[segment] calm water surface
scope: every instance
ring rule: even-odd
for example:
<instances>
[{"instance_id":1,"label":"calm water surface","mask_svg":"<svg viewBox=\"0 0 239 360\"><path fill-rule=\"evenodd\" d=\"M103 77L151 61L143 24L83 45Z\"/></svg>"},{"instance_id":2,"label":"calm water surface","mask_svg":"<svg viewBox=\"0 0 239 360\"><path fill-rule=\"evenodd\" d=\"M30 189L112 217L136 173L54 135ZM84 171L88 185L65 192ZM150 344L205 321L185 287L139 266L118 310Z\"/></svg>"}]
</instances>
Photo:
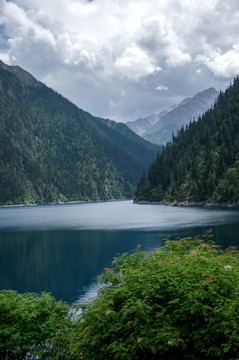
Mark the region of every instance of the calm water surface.
<instances>
[{"instance_id":1,"label":"calm water surface","mask_svg":"<svg viewBox=\"0 0 239 360\"><path fill-rule=\"evenodd\" d=\"M58 299L62 299L70 303L84 296L88 296L95 281L95 276L101 273L105 267L110 265L112 259L115 255L135 248L140 243L145 250L150 250L163 244L163 239L168 236L172 238L199 234L211 227L214 233L214 241L224 247L232 245L239 245L239 210L235 209L192 207L174 207L159 205L135 205L130 201L119 201L115 202L107 202L15 207L0 208L0 289L14 289L20 292L33 291L38 292L45 291L50 292Z\"/></svg>"}]
</instances>

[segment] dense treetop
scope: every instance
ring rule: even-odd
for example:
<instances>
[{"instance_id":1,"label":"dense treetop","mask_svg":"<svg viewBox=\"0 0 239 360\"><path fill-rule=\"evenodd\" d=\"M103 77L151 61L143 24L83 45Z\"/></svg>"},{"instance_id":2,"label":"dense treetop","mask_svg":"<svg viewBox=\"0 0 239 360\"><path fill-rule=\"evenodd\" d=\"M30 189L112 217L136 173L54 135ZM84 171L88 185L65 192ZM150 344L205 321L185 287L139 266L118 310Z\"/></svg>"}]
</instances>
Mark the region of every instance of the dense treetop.
<instances>
[{"instance_id":1,"label":"dense treetop","mask_svg":"<svg viewBox=\"0 0 239 360\"><path fill-rule=\"evenodd\" d=\"M127 198L133 197L141 172L147 168L156 154L157 147L145 141L128 129L126 125L107 120L97 118L78 108L65 98L38 81L31 75L19 67L10 67L1 62L0 67L0 204L35 203L80 200L99 200Z\"/></svg>"},{"instance_id":2,"label":"dense treetop","mask_svg":"<svg viewBox=\"0 0 239 360\"><path fill-rule=\"evenodd\" d=\"M164 148L162 152L158 154L156 160L152 163L147 176L142 176L137 189L135 200L154 202L160 201L195 202L218 202L237 203L239 198L239 80L237 77L232 84L224 93L220 92L216 104L201 117L182 128Z\"/></svg>"}]
</instances>

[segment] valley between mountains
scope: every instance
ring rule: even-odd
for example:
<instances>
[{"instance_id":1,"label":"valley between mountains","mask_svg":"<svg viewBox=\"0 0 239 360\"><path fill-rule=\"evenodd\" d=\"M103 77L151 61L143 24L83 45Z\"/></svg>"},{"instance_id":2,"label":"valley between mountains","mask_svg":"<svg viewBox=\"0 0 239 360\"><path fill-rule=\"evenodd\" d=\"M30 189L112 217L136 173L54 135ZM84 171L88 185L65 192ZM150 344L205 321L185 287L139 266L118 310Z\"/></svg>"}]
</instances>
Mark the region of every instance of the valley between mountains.
<instances>
[{"instance_id":1,"label":"valley between mountains","mask_svg":"<svg viewBox=\"0 0 239 360\"><path fill-rule=\"evenodd\" d=\"M73 201L89 201L123 199L132 199L135 195L135 202L206 203L221 203L237 205L239 197L239 82L237 77L224 93L220 92L216 100L217 90L210 88L160 113L145 119L140 119L127 125L96 117L82 110L58 93L37 80L28 72L17 66L9 66L0 61L0 205L55 203ZM197 118L193 117L201 113Z\"/></svg>"},{"instance_id":2,"label":"valley between mountains","mask_svg":"<svg viewBox=\"0 0 239 360\"><path fill-rule=\"evenodd\" d=\"M156 155L159 148L138 136L124 124L95 117L77 107L67 99L37 80L29 73L17 66L9 66L0 61L0 205L23 204L37 204L73 201L89 201L133 198L137 183L142 172L147 170Z\"/></svg>"}]
</instances>

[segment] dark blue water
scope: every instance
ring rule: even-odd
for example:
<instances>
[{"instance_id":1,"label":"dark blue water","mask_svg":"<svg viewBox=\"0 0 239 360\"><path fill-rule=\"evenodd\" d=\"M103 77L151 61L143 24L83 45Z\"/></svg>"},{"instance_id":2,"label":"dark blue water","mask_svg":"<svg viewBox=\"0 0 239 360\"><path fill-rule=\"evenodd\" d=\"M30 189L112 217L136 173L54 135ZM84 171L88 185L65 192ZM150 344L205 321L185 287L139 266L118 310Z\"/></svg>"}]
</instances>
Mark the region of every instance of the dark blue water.
<instances>
[{"instance_id":1,"label":"dark blue water","mask_svg":"<svg viewBox=\"0 0 239 360\"><path fill-rule=\"evenodd\" d=\"M45 291L50 292L58 299L62 299L70 303L83 296L87 291L91 291L96 275L100 274L105 267L109 266L114 256L135 248L140 243L145 250L150 250L163 244L163 239L169 236L173 238L184 236L192 236L204 232L209 228L213 229L214 241L224 248L231 245L239 245L239 210L235 209L192 207L172 207L160 205L134 205L131 201L50 205L0 208L0 289L14 289L20 292L34 291L38 292Z\"/></svg>"}]
</instances>

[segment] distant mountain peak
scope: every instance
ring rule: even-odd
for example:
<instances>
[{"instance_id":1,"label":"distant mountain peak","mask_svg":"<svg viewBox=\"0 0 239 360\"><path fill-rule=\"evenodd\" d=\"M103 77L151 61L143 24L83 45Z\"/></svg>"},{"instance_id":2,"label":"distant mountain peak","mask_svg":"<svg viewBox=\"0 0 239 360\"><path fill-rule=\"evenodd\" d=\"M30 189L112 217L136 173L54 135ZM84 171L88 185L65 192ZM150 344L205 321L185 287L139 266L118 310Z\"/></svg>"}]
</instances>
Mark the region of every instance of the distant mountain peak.
<instances>
[{"instance_id":1,"label":"distant mountain peak","mask_svg":"<svg viewBox=\"0 0 239 360\"><path fill-rule=\"evenodd\" d=\"M221 91L210 111L206 111L198 120L193 122L183 130L183 129L173 138L171 143L166 147L164 152L160 153L149 169L147 177L142 177L137 189L135 201L148 202L165 202L173 204L193 205L198 204L203 205L208 204L217 206L221 205L226 206L239 206L239 190L238 181L239 165L238 161L239 143L239 131L238 124L239 110L238 106L239 100L239 77L236 77L230 87L223 92ZM194 97L194 101L198 98L206 103L205 93L215 95L215 89L210 88Z\"/></svg>"},{"instance_id":2,"label":"distant mountain peak","mask_svg":"<svg viewBox=\"0 0 239 360\"><path fill-rule=\"evenodd\" d=\"M2 61L0 59L0 68L2 68L4 70L8 71L16 76L17 76L18 79L26 85L33 85L31 86L38 85L43 85L43 84L36 80L36 78L28 72L20 67L21 66L11 66L6 64Z\"/></svg>"},{"instance_id":3,"label":"distant mountain peak","mask_svg":"<svg viewBox=\"0 0 239 360\"><path fill-rule=\"evenodd\" d=\"M182 125L188 124L192 118L196 119L211 107L214 103L219 93L215 88L211 87L198 93L192 97L188 97L184 99L178 104L172 106L159 113L157 113L145 118L141 118L135 121L127 122L126 125L132 130L147 140L157 144L165 144L171 140L172 132L176 133L176 131L180 129Z\"/></svg>"}]
</instances>

